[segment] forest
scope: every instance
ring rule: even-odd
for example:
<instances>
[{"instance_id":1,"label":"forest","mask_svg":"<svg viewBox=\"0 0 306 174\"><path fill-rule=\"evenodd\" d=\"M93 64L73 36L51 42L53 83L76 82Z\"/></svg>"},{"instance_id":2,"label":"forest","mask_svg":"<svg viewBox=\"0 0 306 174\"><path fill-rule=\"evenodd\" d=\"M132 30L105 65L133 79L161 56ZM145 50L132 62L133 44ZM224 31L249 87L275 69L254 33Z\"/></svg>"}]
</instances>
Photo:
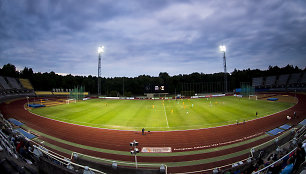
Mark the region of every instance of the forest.
<instances>
[{"instance_id":1,"label":"forest","mask_svg":"<svg viewBox=\"0 0 306 174\"><path fill-rule=\"evenodd\" d=\"M136 77L115 77L109 78L101 77L101 94L108 96L127 96L143 95L145 92L145 88L150 85L163 85L167 86L166 92L171 94L180 93L184 91L205 92L223 92L224 88L224 73L205 74L196 72L189 74L182 74L170 76L167 72L160 72L158 77L147 75L140 75ZM85 91L90 92L90 94L97 94L97 84L98 80L97 76L74 76L70 74L65 76L56 74L55 72L34 72L32 68L26 67L19 72L13 64L5 64L0 70L0 75L4 76L29 79L36 91L50 91L56 88L65 89L72 89L78 86L82 86L85 87ZM269 66L266 70L250 69L239 70L235 69L232 73L227 73L228 91L232 91L234 89L239 88L241 82L248 82L251 84L253 77L264 77L272 75L288 74L306 71L306 68L300 69L299 67L287 64L289 65L283 67L273 66Z\"/></svg>"}]
</instances>

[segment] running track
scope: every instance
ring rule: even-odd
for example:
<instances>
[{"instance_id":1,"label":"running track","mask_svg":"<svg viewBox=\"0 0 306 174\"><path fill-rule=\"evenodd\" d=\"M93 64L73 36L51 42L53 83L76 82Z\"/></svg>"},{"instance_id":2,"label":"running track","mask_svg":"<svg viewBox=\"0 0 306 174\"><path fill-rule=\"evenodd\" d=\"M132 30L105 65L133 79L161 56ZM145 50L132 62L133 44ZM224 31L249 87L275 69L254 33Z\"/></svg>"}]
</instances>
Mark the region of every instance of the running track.
<instances>
[{"instance_id":1,"label":"running track","mask_svg":"<svg viewBox=\"0 0 306 174\"><path fill-rule=\"evenodd\" d=\"M182 149L190 148L200 146L208 146L210 145L228 142L264 132L287 123L294 125L304 119L306 114L306 96L302 94L296 94L299 100L298 104L287 110L267 117L249 121L244 124L224 126L213 128L183 131L150 132L145 135L141 135L141 130L137 131L124 131L94 128L65 123L37 116L26 111L23 106L26 102L25 99L15 101L8 104L4 103L0 105L0 109L5 118L10 118L12 117L24 123L31 128L46 134L75 143L100 148L122 151L126 152L130 150L129 143L135 139L139 142L140 147L172 147L173 152L183 151ZM180 172L205 169L231 163L248 157L244 155L244 156L232 158L228 160L220 161L204 165L189 166L187 171L185 167L178 167L171 171ZM142 161L173 161L173 159L165 157L158 159L153 157L147 158L143 157ZM212 156L217 156L221 153L232 153L240 149L231 148L223 152L216 152L208 155ZM206 158L195 155L189 155L184 158L185 161ZM287 114L292 116L295 110L299 118L288 121L286 118ZM118 155L112 155L115 157L110 157L124 160L133 161L132 155L129 159L125 159L126 157ZM100 154L105 158L111 154ZM86 154L94 153L89 151Z\"/></svg>"}]
</instances>

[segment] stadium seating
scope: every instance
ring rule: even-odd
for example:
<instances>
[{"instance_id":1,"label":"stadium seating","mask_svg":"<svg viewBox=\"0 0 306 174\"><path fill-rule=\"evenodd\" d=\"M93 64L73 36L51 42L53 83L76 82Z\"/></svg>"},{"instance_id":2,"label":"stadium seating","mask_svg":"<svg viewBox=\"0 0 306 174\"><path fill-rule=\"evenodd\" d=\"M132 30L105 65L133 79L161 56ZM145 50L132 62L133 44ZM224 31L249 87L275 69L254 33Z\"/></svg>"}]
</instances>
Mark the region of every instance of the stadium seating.
<instances>
[{"instance_id":1,"label":"stadium seating","mask_svg":"<svg viewBox=\"0 0 306 174\"><path fill-rule=\"evenodd\" d=\"M44 95L42 96L47 95L52 95L54 94L50 91L35 91L35 94L39 96L40 95Z\"/></svg>"},{"instance_id":2,"label":"stadium seating","mask_svg":"<svg viewBox=\"0 0 306 174\"><path fill-rule=\"evenodd\" d=\"M1 113L0 114L0 173L17 173L30 174L43 173L47 174L60 173L70 174L79 173L105 173L90 167L71 162L71 160L50 150L47 149L36 142L31 140L31 138L28 138L26 134L27 132L21 128L17 128L17 130L23 130L21 131L16 131L15 127L19 127L20 126L13 125L5 119ZM26 149L22 153L22 150L17 151L17 146L20 145L20 149Z\"/></svg>"},{"instance_id":3,"label":"stadium seating","mask_svg":"<svg viewBox=\"0 0 306 174\"><path fill-rule=\"evenodd\" d=\"M6 77L0 76L0 102L5 100L8 99L18 98L22 96L33 96L34 94L34 90L31 84L30 83L28 79L23 79L26 81L28 81L28 82L31 86L27 86L28 88L27 88L23 87L22 83L18 79L10 77ZM30 88L32 88L33 89L27 89Z\"/></svg>"},{"instance_id":4,"label":"stadium seating","mask_svg":"<svg viewBox=\"0 0 306 174\"><path fill-rule=\"evenodd\" d=\"M304 87L306 84L306 72L304 72L302 77L300 81L300 85L301 83Z\"/></svg>"},{"instance_id":5,"label":"stadium seating","mask_svg":"<svg viewBox=\"0 0 306 174\"><path fill-rule=\"evenodd\" d=\"M0 76L0 83L4 89L8 90L12 89L11 88L6 81L4 77Z\"/></svg>"},{"instance_id":6,"label":"stadium seating","mask_svg":"<svg viewBox=\"0 0 306 174\"><path fill-rule=\"evenodd\" d=\"M19 80L21 83L23 87L23 88L27 89L32 90L34 89L32 85L28 79L22 79L20 78Z\"/></svg>"},{"instance_id":7,"label":"stadium seating","mask_svg":"<svg viewBox=\"0 0 306 174\"><path fill-rule=\"evenodd\" d=\"M256 77L258 78L253 78L252 81L252 86L255 87L261 87L263 84L263 77Z\"/></svg>"},{"instance_id":8,"label":"stadium seating","mask_svg":"<svg viewBox=\"0 0 306 174\"><path fill-rule=\"evenodd\" d=\"M292 87L297 86L298 83L301 75L301 73L294 73L293 75L292 73L288 81L288 85Z\"/></svg>"},{"instance_id":9,"label":"stadium seating","mask_svg":"<svg viewBox=\"0 0 306 174\"><path fill-rule=\"evenodd\" d=\"M21 85L19 84L15 78L10 77L6 77L6 78L8 81L8 82L13 89L22 89Z\"/></svg>"},{"instance_id":10,"label":"stadium seating","mask_svg":"<svg viewBox=\"0 0 306 174\"><path fill-rule=\"evenodd\" d=\"M265 86L268 87L274 87L275 85L276 80L276 76L268 76L267 78L266 76L266 81Z\"/></svg>"},{"instance_id":11,"label":"stadium seating","mask_svg":"<svg viewBox=\"0 0 306 174\"><path fill-rule=\"evenodd\" d=\"M277 86L280 87L286 87L287 82L289 77L289 74L282 74L284 75L280 75L277 82Z\"/></svg>"},{"instance_id":12,"label":"stadium seating","mask_svg":"<svg viewBox=\"0 0 306 174\"><path fill-rule=\"evenodd\" d=\"M276 90L285 91L290 90L288 91L297 90L306 90L304 89L306 86L306 72L300 72L302 73L285 74L279 75L278 80L276 80L277 78L277 76L258 77L252 78L252 87L259 88L267 88L271 90Z\"/></svg>"},{"instance_id":13,"label":"stadium seating","mask_svg":"<svg viewBox=\"0 0 306 174\"><path fill-rule=\"evenodd\" d=\"M53 92L54 95L69 95L71 93L67 92Z\"/></svg>"},{"instance_id":14,"label":"stadium seating","mask_svg":"<svg viewBox=\"0 0 306 174\"><path fill-rule=\"evenodd\" d=\"M5 91L5 90L0 83L0 96L2 96L6 94Z\"/></svg>"}]
</instances>

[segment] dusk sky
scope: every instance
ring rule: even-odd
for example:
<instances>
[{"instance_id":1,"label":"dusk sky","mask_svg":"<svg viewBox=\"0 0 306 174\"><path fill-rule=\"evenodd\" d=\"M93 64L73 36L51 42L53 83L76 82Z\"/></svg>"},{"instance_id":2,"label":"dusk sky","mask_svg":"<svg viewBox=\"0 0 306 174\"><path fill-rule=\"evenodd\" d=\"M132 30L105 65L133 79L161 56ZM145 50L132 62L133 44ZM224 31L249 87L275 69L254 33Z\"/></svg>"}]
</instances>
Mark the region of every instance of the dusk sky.
<instances>
[{"instance_id":1,"label":"dusk sky","mask_svg":"<svg viewBox=\"0 0 306 174\"><path fill-rule=\"evenodd\" d=\"M60 74L87 75L97 76L98 56L97 49L99 45L104 45L105 51L102 55L102 77L133 77L144 74L158 77L159 72L168 72L171 76L181 74L189 74L194 72L205 73L215 73L223 71L222 53L218 49L220 44L226 44L227 68L229 73L236 69L267 69L269 65L282 67L289 64L302 68L306 67L306 0L213 0L209 1L203 0L192 1L182 0L94 0L87 1L81 0L0 0L0 67L8 63L14 64L19 70L29 66L36 72L48 72L53 71Z\"/></svg>"}]
</instances>

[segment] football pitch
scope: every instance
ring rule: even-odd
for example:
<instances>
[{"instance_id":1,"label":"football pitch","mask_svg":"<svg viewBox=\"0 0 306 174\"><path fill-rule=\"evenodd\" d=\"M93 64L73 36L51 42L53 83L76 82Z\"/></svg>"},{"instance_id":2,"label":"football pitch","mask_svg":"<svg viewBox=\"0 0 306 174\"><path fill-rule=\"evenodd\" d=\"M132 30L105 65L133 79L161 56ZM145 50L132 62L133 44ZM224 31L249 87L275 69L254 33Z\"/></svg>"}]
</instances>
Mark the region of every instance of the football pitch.
<instances>
[{"instance_id":1,"label":"football pitch","mask_svg":"<svg viewBox=\"0 0 306 174\"><path fill-rule=\"evenodd\" d=\"M292 102L284 102L278 101L274 102L270 102L266 100L259 100L244 98L239 98L231 96L222 97L195 99L161 100L123 100L101 99L92 99L75 103L65 104L41 108L32 109L31 112L42 116L70 123L94 127L124 130L140 130L145 127L147 130L156 131L179 130L195 129L213 127L237 123L237 120L241 122L269 115L287 109L295 104ZM256 118L256 112L258 112L258 116Z\"/></svg>"}]
</instances>

